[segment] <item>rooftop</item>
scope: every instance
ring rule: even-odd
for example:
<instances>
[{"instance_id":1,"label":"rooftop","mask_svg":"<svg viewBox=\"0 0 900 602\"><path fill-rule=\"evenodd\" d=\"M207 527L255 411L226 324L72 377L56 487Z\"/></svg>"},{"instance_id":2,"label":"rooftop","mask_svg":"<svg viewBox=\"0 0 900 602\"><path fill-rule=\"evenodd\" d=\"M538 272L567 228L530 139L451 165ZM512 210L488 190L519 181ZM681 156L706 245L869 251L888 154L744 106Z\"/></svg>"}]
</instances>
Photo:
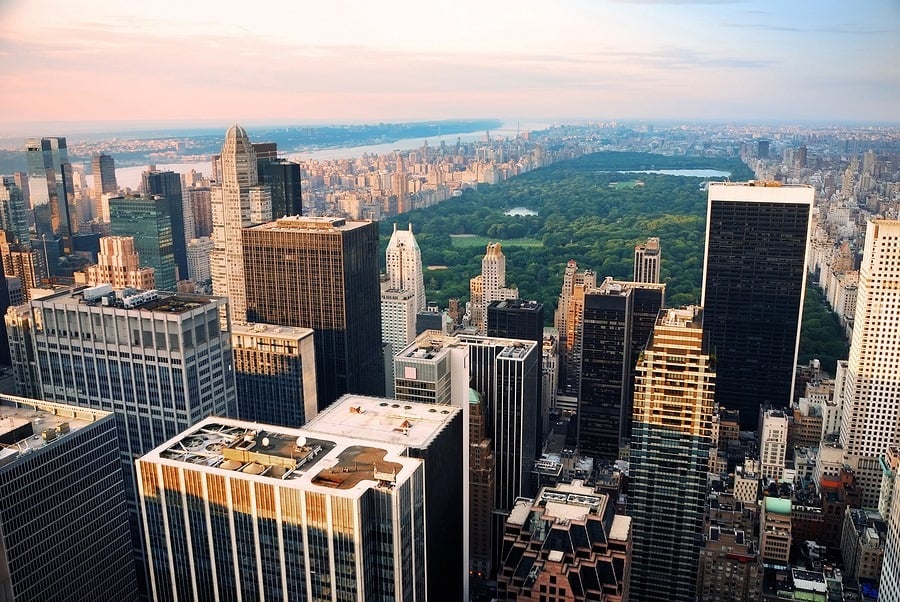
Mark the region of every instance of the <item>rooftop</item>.
<instances>
[{"instance_id":1,"label":"rooftop","mask_svg":"<svg viewBox=\"0 0 900 602\"><path fill-rule=\"evenodd\" d=\"M53 445L67 436L109 415L108 412L0 394L0 468L36 450Z\"/></svg>"},{"instance_id":2,"label":"rooftop","mask_svg":"<svg viewBox=\"0 0 900 602\"><path fill-rule=\"evenodd\" d=\"M463 410L453 406L399 401L390 399L349 394L340 398L306 424L304 428L323 434L331 434L420 448L425 447Z\"/></svg>"},{"instance_id":3,"label":"rooftop","mask_svg":"<svg viewBox=\"0 0 900 602\"><path fill-rule=\"evenodd\" d=\"M338 217L306 216L301 215L281 217L274 221L250 227L248 230L262 230L295 231L301 230L312 231L347 231L366 226L372 223L368 221L356 221Z\"/></svg>"},{"instance_id":4,"label":"rooftop","mask_svg":"<svg viewBox=\"0 0 900 602\"><path fill-rule=\"evenodd\" d=\"M40 303L55 304L101 306L125 309L138 309L160 313L180 314L224 298L199 295L151 290L146 291L129 288L115 289L108 283L95 286L79 286L39 298Z\"/></svg>"},{"instance_id":5,"label":"rooftop","mask_svg":"<svg viewBox=\"0 0 900 602\"><path fill-rule=\"evenodd\" d=\"M247 480L277 481L285 487L306 489L316 487L342 491L347 495L358 496L371 487L392 486L409 478L420 465L422 460L406 457L406 446L322 433L306 428L298 429L260 424L221 417L209 417L145 455L139 461L171 465L190 464L203 473L221 471L241 473Z\"/></svg>"},{"instance_id":6,"label":"rooftop","mask_svg":"<svg viewBox=\"0 0 900 602\"><path fill-rule=\"evenodd\" d=\"M270 339L299 340L313 336L314 331L308 328L252 323L233 323L231 331L233 335L254 335Z\"/></svg>"}]
</instances>

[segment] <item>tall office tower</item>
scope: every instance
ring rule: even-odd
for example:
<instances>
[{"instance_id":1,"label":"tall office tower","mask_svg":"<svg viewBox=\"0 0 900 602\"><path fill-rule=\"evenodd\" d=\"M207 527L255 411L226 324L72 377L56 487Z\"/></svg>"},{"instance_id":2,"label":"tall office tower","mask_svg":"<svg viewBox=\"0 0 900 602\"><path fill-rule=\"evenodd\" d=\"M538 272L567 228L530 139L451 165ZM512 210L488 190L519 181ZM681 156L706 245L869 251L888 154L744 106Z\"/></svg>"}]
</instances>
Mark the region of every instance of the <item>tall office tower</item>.
<instances>
[{"instance_id":1,"label":"tall office tower","mask_svg":"<svg viewBox=\"0 0 900 602\"><path fill-rule=\"evenodd\" d=\"M788 447L789 420L787 414L780 410L767 410L763 413L760 435L760 454L761 474L765 478L780 482L783 476Z\"/></svg>"},{"instance_id":2,"label":"tall office tower","mask_svg":"<svg viewBox=\"0 0 900 602\"><path fill-rule=\"evenodd\" d=\"M410 224L408 230L398 230L395 223L393 232L386 249L386 271L390 284L390 288L396 290L410 291L415 294L416 304L416 311L425 310L427 305L426 301L421 254Z\"/></svg>"},{"instance_id":3,"label":"tall office tower","mask_svg":"<svg viewBox=\"0 0 900 602\"><path fill-rule=\"evenodd\" d=\"M300 164L284 159L261 156L257 149L257 161L259 182L268 187L271 193L272 211L273 218L302 214L301 177ZM254 149L258 146L254 144Z\"/></svg>"},{"instance_id":4,"label":"tall office tower","mask_svg":"<svg viewBox=\"0 0 900 602\"><path fill-rule=\"evenodd\" d=\"M9 366L11 362L10 345L5 321L0 324L0 365L5 366ZM10 306L9 285L3 267L2 263L0 263L0 315L5 315Z\"/></svg>"},{"instance_id":5,"label":"tall office tower","mask_svg":"<svg viewBox=\"0 0 900 602\"><path fill-rule=\"evenodd\" d=\"M37 239L41 240L40 248L44 253L48 275L56 273L59 256L72 253L72 236L76 230L72 225L70 214L74 214L75 200L71 166L68 161L66 141L65 137L51 137L53 138L27 139L26 144L26 158L28 169L29 197L34 214Z\"/></svg>"},{"instance_id":6,"label":"tall office tower","mask_svg":"<svg viewBox=\"0 0 900 602\"><path fill-rule=\"evenodd\" d=\"M30 197L30 192L28 176L26 172L14 172L12 176L15 184L19 187L23 194L26 209L30 211L32 209Z\"/></svg>"},{"instance_id":7,"label":"tall office tower","mask_svg":"<svg viewBox=\"0 0 900 602\"><path fill-rule=\"evenodd\" d=\"M165 291L176 291L176 274L171 223L168 200L161 196L156 195L151 197L134 196L109 198L110 216L110 233L116 236L132 237L134 241L134 249L138 253L143 266L155 269L155 285L157 289Z\"/></svg>"},{"instance_id":8,"label":"tall office tower","mask_svg":"<svg viewBox=\"0 0 900 602\"><path fill-rule=\"evenodd\" d=\"M14 178L3 175L0 179L0 230L3 230L7 242L30 248L30 238L27 210L22 189L16 184Z\"/></svg>"},{"instance_id":9,"label":"tall office tower","mask_svg":"<svg viewBox=\"0 0 900 602\"><path fill-rule=\"evenodd\" d=\"M247 321L247 304L248 284L245 280L245 269L241 233L242 228L272 220L271 197L268 188L258 183L257 160L246 131L236 124L227 131L221 154L222 172L220 182L213 187L211 204L212 212L214 249L210 257L212 277L213 293L229 297L232 317L238 322ZM263 290L269 288L263 284Z\"/></svg>"},{"instance_id":10,"label":"tall office tower","mask_svg":"<svg viewBox=\"0 0 900 602\"><path fill-rule=\"evenodd\" d=\"M668 309L661 312L651 339L638 365L635 381L633 432L631 442L630 514L633 518L634 550L631 580L631 597L635 600L695 601L705 502L715 378L713 361L704 340L700 311L695 306L681 309Z\"/></svg>"},{"instance_id":11,"label":"tall office tower","mask_svg":"<svg viewBox=\"0 0 900 602\"><path fill-rule=\"evenodd\" d=\"M385 346L385 373L386 377L385 390L388 397L394 397L393 389L394 371L393 356L415 339L417 330L416 325L417 314L416 305L416 296L414 292L390 289L390 281L383 281L381 285L380 306L382 330L381 337L382 342Z\"/></svg>"},{"instance_id":12,"label":"tall office tower","mask_svg":"<svg viewBox=\"0 0 900 602\"><path fill-rule=\"evenodd\" d=\"M469 462L468 476L469 500L469 570L485 578L493 572L493 543L492 539L493 527L492 520L495 489L495 459L492 442L490 438L490 416L482 395L469 388L468 458Z\"/></svg>"},{"instance_id":13,"label":"tall office tower","mask_svg":"<svg viewBox=\"0 0 900 602\"><path fill-rule=\"evenodd\" d=\"M32 330L42 397L46 400L112 411L116 414L122 463L132 516L133 540L141 542L133 468L134 459L210 414L236 416L237 408L230 332L219 328L219 308L227 305L227 299L150 291L135 293L127 289L115 291L109 285L97 287L77 287L31 301L34 322Z\"/></svg>"},{"instance_id":14,"label":"tall office tower","mask_svg":"<svg viewBox=\"0 0 900 602\"><path fill-rule=\"evenodd\" d=\"M640 352L646 345L664 301L665 285L648 283L620 282L608 277L597 288L585 290L581 325L577 330L581 339L578 346L581 351L580 382L578 388L578 449L584 455L608 461L618 459L620 447L630 438L631 429L634 371Z\"/></svg>"},{"instance_id":15,"label":"tall office tower","mask_svg":"<svg viewBox=\"0 0 900 602\"><path fill-rule=\"evenodd\" d=\"M466 515L465 438L464 409L442 405L411 403L400 404L388 399L345 395L308 423L306 428L325 437L341 435L386 444L398 444L406 447L406 456L424 461L425 521L425 543L427 591L426 599L466 600L468 577L468 552L465 546Z\"/></svg>"},{"instance_id":16,"label":"tall office tower","mask_svg":"<svg viewBox=\"0 0 900 602\"><path fill-rule=\"evenodd\" d=\"M893 487L894 492L889 515L886 519L888 524L888 534L884 552L879 592L880 597L885 600L900 599L900 471L896 471Z\"/></svg>"},{"instance_id":17,"label":"tall office tower","mask_svg":"<svg viewBox=\"0 0 900 602\"><path fill-rule=\"evenodd\" d=\"M115 420L110 412L0 395L0 531L0 599L10 601L67 599L78 600L138 600L138 594L122 471L119 459Z\"/></svg>"},{"instance_id":18,"label":"tall office tower","mask_svg":"<svg viewBox=\"0 0 900 602\"><path fill-rule=\"evenodd\" d=\"M518 299L508 299L510 300L494 301L487 306L487 336L495 337L530 340L538 342L543 342L544 305L535 301L525 301Z\"/></svg>"},{"instance_id":19,"label":"tall office tower","mask_svg":"<svg viewBox=\"0 0 900 602\"><path fill-rule=\"evenodd\" d=\"M80 276L76 272L76 282L94 286L106 283L110 284L115 288L124 288L128 287L143 290L155 289L155 269L151 267L140 268L140 258L138 253L135 249L134 238L126 236L110 236L100 238L100 251L98 255L98 263L85 269Z\"/></svg>"},{"instance_id":20,"label":"tall office tower","mask_svg":"<svg viewBox=\"0 0 900 602\"><path fill-rule=\"evenodd\" d=\"M775 408L786 408L793 400L794 372L797 360L805 284L807 240L810 227L814 190L811 186L785 186L772 182L727 183L715 182L708 186L708 211L702 301L704 312L704 329L710 337L710 350L717 358L716 401L722 406L740 410L742 429L756 429L760 407L767 404Z\"/></svg>"},{"instance_id":21,"label":"tall office tower","mask_svg":"<svg viewBox=\"0 0 900 602\"><path fill-rule=\"evenodd\" d=\"M518 298L518 289L506 287L506 262L500 243L489 243L482 261L482 273L470 281L470 298L472 305L471 324L476 327L481 334L486 333L486 308L493 301Z\"/></svg>"},{"instance_id":22,"label":"tall office tower","mask_svg":"<svg viewBox=\"0 0 900 602\"><path fill-rule=\"evenodd\" d=\"M187 189L187 196L185 200L189 205L189 210L192 215L194 227L193 233L193 237L198 238L211 237L213 230L211 203L212 194L209 187L195 187Z\"/></svg>"},{"instance_id":23,"label":"tall office tower","mask_svg":"<svg viewBox=\"0 0 900 602\"><path fill-rule=\"evenodd\" d=\"M769 159L770 144L769 140L758 140L757 143L757 159Z\"/></svg>"},{"instance_id":24,"label":"tall office tower","mask_svg":"<svg viewBox=\"0 0 900 602\"><path fill-rule=\"evenodd\" d=\"M660 283L661 251L659 237L651 237L643 244L636 245L634 251L634 262L633 281L645 283Z\"/></svg>"},{"instance_id":25,"label":"tall office tower","mask_svg":"<svg viewBox=\"0 0 900 602\"><path fill-rule=\"evenodd\" d=\"M188 278L196 283L207 283L211 281L210 255L214 247L212 239L205 237L192 239L188 244L187 249L188 273Z\"/></svg>"},{"instance_id":26,"label":"tall office tower","mask_svg":"<svg viewBox=\"0 0 900 602\"><path fill-rule=\"evenodd\" d=\"M531 341L464 335L458 335L456 339L469 346L470 386L482 395L489 412L489 431L495 447L496 479L495 510L507 513L512 509L516 497L532 495L530 480L531 465L537 457L541 442L536 439L537 427L536 423L541 361L539 344Z\"/></svg>"},{"instance_id":27,"label":"tall office tower","mask_svg":"<svg viewBox=\"0 0 900 602\"><path fill-rule=\"evenodd\" d=\"M843 394L843 405L840 432L840 442L844 450L844 462L850 466L862 488L863 507L877 508L882 472L878 459L886 453L888 446L900 444L900 404L894 391L900 374L900 345L893 337L900 329L900 314L893 310L900 305L900 291L894 286L900 275L900 221L875 219L868 222L860 276L855 318Z\"/></svg>"},{"instance_id":28,"label":"tall office tower","mask_svg":"<svg viewBox=\"0 0 900 602\"><path fill-rule=\"evenodd\" d=\"M148 196L158 195L166 199L171 227L172 245L177 273L177 280L183 280L188 278L188 271L186 255L186 241L195 236L185 236L185 228L184 205L181 178L180 174L173 171L151 170L142 173L142 182L144 194Z\"/></svg>"},{"instance_id":29,"label":"tall office tower","mask_svg":"<svg viewBox=\"0 0 900 602\"><path fill-rule=\"evenodd\" d=\"M24 304L17 306L9 307L4 315L4 319L10 352L12 369L14 378L16 394L20 396L36 399L40 398L40 387L35 360L34 345L31 332L33 322L30 305Z\"/></svg>"},{"instance_id":30,"label":"tall office tower","mask_svg":"<svg viewBox=\"0 0 900 602\"><path fill-rule=\"evenodd\" d=\"M577 263L571 259L565 269L562 288L555 316L555 322L560 338L559 352L560 358L560 391L570 395L577 395L580 382L581 360L581 328L583 324L584 291L596 288L596 274L590 270L578 271Z\"/></svg>"},{"instance_id":31,"label":"tall office tower","mask_svg":"<svg viewBox=\"0 0 900 602\"><path fill-rule=\"evenodd\" d=\"M136 461L154 600L291 599L322 601L339 599L426 600L425 461L408 456L408 442L374 442L349 429L342 435L210 417Z\"/></svg>"},{"instance_id":32,"label":"tall office tower","mask_svg":"<svg viewBox=\"0 0 900 602\"><path fill-rule=\"evenodd\" d=\"M315 355L313 331L309 329L259 324L233 324L232 329L232 342L238 401L238 417L243 420L294 427L299 427L315 416L318 410L315 376Z\"/></svg>"},{"instance_id":33,"label":"tall office tower","mask_svg":"<svg viewBox=\"0 0 900 602\"><path fill-rule=\"evenodd\" d=\"M243 254L246 277L246 307L249 321L309 328L315 330L317 395L320 411L346 392L379 395L384 391L384 366L381 342L381 316L379 308L378 231L375 222L357 222L338 218L293 216L243 230Z\"/></svg>"},{"instance_id":34,"label":"tall office tower","mask_svg":"<svg viewBox=\"0 0 900 602\"><path fill-rule=\"evenodd\" d=\"M489 438L490 418L481 395L469 388L469 346L458 339L435 331L426 331L394 357L395 373L395 396L397 400L454 405L458 407L468 407L468 499L469 509L468 530L469 570L485 576L492 572L491 526L494 497L494 462L493 447Z\"/></svg>"},{"instance_id":35,"label":"tall office tower","mask_svg":"<svg viewBox=\"0 0 900 602\"><path fill-rule=\"evenodd\" d=\"M629 599L629 580L632 557L631 518L615 513L615 500L578 481L553 487L543 487L534 499L520 498L506 522L503 542L504 554L503 563L498 572L498 600L557 600L562 601L599 600L621 602Z\"/></svg>"},{"instance_id":36,"label":"tall office tower","mask_svg":"<svg viewBox=\"0 0 900 602\"><path fill-rule=\"evenodd\" d=\"M103 194L117 195L118 191L118 187L115 170L115 161L113 157L104 153L99 153L92 156L93 192L93 200L95 204L95 216L103 216L101 200Z\"/></svg>"}]
</instances>

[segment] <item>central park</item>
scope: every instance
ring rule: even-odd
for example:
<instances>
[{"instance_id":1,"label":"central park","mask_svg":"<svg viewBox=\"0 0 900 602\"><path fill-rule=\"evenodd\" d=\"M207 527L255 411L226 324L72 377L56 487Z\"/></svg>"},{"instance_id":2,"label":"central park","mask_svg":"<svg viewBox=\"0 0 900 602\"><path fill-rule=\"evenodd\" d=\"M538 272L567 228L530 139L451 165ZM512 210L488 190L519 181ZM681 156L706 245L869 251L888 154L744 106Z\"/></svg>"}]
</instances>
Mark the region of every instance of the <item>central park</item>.
<instances>
[{"instance_id":1,"label":"central park","mask_svg":"<svg viewBox=\"0 0 900 602\"><path fill-rule=\"evenodd\" d=\"M445 308L449 298L469 299L469 279L480 273L486 242L501 242L506 259L507 285L517 287L522 298L544 303L547 323L551 322L567 261L574 259L581 269L591 268L601 279L607 275L623 281L632 279L634 246L653 236L660 238L662 252L661 279L666 285L666 305L671 307L700 302L707 206L705 178L631 172L646 170L718 170L729 173L732 181L752 180L753 172L738 159L666 156L643 153L599 152L538 169L495 185L481 185L443 203L406 213L379 224L383 250L395 223L402 229L411 224L421 251L428 299ZM801 364L817 356L825 369L833 373L835 360L846 358L846 341L835 316L828 310L816 288L810 285L806 300L800 357Z\"/></svg>"}]
</instances>

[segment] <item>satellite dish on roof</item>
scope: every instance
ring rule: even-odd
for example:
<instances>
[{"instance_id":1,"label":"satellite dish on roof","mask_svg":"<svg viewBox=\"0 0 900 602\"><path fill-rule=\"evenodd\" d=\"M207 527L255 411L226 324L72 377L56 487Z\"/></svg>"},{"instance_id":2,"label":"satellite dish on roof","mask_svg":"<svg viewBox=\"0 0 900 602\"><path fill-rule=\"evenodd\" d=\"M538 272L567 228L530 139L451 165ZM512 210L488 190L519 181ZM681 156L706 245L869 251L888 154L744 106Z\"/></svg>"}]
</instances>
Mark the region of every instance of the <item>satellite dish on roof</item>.
<instances>
[{"instance_id":1,"label":"satellite dish on roof","mask_svg":"<svg viewBox=\"0 0 900 602\"><path fill-rule=\"evenodd\" d=\"M307 442L306 437L302 436L299 436L296 441L296 446L299 448L305 447Z\"/></svg>"}]
</instances>

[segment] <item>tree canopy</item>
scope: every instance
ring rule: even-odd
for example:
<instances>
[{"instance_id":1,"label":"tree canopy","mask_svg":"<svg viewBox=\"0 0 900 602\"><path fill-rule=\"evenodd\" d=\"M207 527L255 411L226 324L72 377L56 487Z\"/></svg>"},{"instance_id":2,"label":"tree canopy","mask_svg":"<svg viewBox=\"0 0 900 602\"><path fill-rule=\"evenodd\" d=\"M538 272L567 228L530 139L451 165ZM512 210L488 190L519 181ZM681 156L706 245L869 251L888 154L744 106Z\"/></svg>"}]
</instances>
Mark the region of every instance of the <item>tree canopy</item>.
<instances>
[{"instance_id":1,"label":"tree canopy","mask_svg":"<svg viewBox=\"0 0 900 602\"><path fill-rule=\"evenodd\" d=\"M631 280L634 246L653 236L660 237L662 251L661 280L667 284L667 305L699 302L707 200L702 178L638 173L622 173L614 170L669 169L718 169L732 173L732 179L741 180L753 177L748 168L738 160L674 157L641 153L601 152L538 169L493 186L483 185L435 206L406 213L381 223L382 246L386 245L394 223L412 223L422 253L427 297L445 307L450 297L468 298L468 280L479 273L484 248L455 244L451 235L470 234L501 242L507 259L507 285L519 287L521 297L545 303L545 314L551 321L567 261L574 258L581 268L591 268L600 276ZM506 215L507 210L518 207L529 209L538 215ZM447 269L428 270L426 266L443 266ZM528 242L517 246L518 239Z\"/></svg>"}]
</instances>

